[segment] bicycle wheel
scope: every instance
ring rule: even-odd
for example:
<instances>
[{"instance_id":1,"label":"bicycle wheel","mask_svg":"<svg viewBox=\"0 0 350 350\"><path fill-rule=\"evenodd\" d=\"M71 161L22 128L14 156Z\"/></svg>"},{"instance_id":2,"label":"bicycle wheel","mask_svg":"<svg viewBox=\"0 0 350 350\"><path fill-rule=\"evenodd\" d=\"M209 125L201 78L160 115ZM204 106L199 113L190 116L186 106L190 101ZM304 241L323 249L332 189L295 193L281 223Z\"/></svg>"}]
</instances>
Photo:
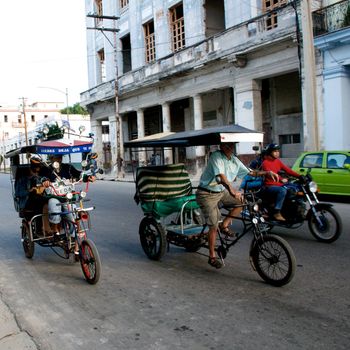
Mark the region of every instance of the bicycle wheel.
<instances>
[{"instance_id":1,"label":"bicycle wheel","mask_svg":"<svg viewBox=\"0 0 350 350\"><path fill-rule=\"evenodd\" d=\"M157 222L154 218L146 217L142 219L139 228L139 232L141 245L145 253L149 259L154 260L160 260L165 253L166 247L166 235L164 230L161 224Z\"/></svg>"},{"instance_id":2,"label":"bicycle wheel","mask_svg":"<svg viewBox=\"0 0 350 350\"><path fill-rule=\"evenodd\" d=\"M95 245L90 239L86 239L81 242L80 249L80 254L79 254L81 266L84 275L88 283L92 284L96 284L99 280L101 272L101 263L100 259L99 254Z\"/></svg>"},{"instance_id":3,"label":"bicycle wheel","mask_svg":"<svg viewBox=\"0 0 350 350\"><path fill-rule=\"evenodd\" d=\"M28 225L24 220L22 223L21 229L22 243L25 254L25 256L29 259L31 259L33 257L34 253L34 241L31 239Z\"/></svg>"},{"instance_id":4,"label":"bicycle wheel","mask_svg":"<svg viewBox=\"0 0 350 350\"><path fill-rule=\"evenodd\" d=\"M293 251L287 242L283 239L277 236L268 234L263 236L253 243L251 254L253 265L261 278L268 283L275 286L282 286L289 283L292 279L294 275L296 267L296 260Z\"/></svg>"}]
</instances>

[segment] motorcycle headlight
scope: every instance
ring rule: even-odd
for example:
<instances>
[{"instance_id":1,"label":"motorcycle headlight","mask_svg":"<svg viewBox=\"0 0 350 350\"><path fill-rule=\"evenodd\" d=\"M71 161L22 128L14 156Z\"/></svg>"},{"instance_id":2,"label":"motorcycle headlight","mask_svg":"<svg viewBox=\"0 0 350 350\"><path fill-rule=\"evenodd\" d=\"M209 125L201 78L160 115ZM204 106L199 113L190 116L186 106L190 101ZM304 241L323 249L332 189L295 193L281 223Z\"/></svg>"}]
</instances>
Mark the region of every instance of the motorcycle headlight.
<instances>
[{"instance_id":1,"label":"motorcycle headlight","mask_svg":"<svg viewBox=\"0 0 350 350\"><path fill-rule=\"evenodd\" d=\"M66 194L67 199L71 200L73 197L73 193L70 192Z\"/></svg>"},{"instance_id":2,"label":"motorcycle headlight","mask_svg":"<svg viewBox=\"0 0 350 350\"><path fill-rule=\"evenodd\" d=\"M85 191L81 191L80 193L80 197L83 198L84 198L88 195L87 194Z\"/></svg>"},{"instance_id":3,"label":"motorcycle headlight","mask_svg":"<svg viewBox=\"0 0 350 350\"><path fill-rule=\"evenodd\" d=\"M317 192L318 187L317 186L316 182L312 181L309 183L309 190L314 193Z\"/></svg>"},{"instance_id":4,"label":"motorcycle headlight","mask_svg":"<svg viewBox=\"0 0 350 350\"><path fill-rule=\"evenodd\" d=\"M254 204L253 209L256 213L257 212L259 211L259 207L258 204Z\"/></svg>"}]
</instances>

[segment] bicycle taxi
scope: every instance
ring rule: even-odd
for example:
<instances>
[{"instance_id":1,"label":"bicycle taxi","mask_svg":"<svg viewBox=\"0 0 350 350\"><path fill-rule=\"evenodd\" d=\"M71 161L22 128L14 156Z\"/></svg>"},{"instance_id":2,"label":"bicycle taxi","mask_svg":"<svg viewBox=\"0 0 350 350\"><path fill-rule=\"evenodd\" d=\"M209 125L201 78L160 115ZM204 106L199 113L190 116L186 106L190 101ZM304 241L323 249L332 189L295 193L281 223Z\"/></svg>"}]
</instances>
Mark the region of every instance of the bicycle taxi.
<instances>
[{"instance_id":1,"label":"bicycle taxi","mask_svg":"<svg viewBox=\"0 0 350 350\"><path fill-rule=\"evenodd\" d=\"M101 263L97 249L93 241L87 237L87 233L91 229L91 225L89 212L95 207L84 207L84 203L88 200L86 196L88 191L89 182L82 182L83 178L94 174L95 170L89 163L93 141L90 137L83 140L59 140L45 141L39 144L17 148L6 153L5 157L10 159L12 193L15 209L22 220L21 225L21 239L25 255L29 260L34 256L35 244L44 247L50 247L60 258L69 259L74 256L75 260L80 262L84 276L88 283L93 284L97 283L100 277L101 269ZM69 157L73 154L81 154L80 158L82 167L81 178L74 182L69 179L62 179L56 173L56 179L46 190L39 183L36 188L29 189L28 180L31 175L31 159L34 159L43 170L55 169L60 165L53 163L51 169L49 163L44 159L44 155L60 155ZM58 199L63 209L57 214L61 216L59 230L56 234L46 231L44 227L49 227L47 210L41 208L29 209L25 206L29 196L29 191L35 190L42 197L47 199L54 198Z\"/></svg>"},{"instance_id":2,"label":"bicycle taxi","mask_svg":"<svg viewBox=\"0 0 350 350\"><path fill-rule=\"evenodd\" d=\"M175 164L143 166L136 168L136 188L135 201L140 204L144 214L139 226L140 243L147 257L152 260L160 260L169 248L170 244L182 247L191 252L196 252L202 248L208 249L207 226L203 221L188 171L183 163ZM294 276L296 265L296 260L291 247L285 240L275 235L268 233L268 227L259 210L259 204L255 197L254 192L247 192L244 196L241 215L234 218L242 222L243 229L234 239L230 239L218 228L216 251L223 264L229 250L233 246L249 232L253 234L249 255L251 266L265 282L275 286L282 286L290 282ZM156 149L171 149L174 155L176 147L186 147L218 145L223 142L262 142L263 134L242 127L238 125L232 125L185 132L173 133L163 136L151 136L127 142L123 145L130 150L130 157L139 150L144 151ZM222 216L228 216L229 208L222 208Z\"/></svg>"}]
</instances>

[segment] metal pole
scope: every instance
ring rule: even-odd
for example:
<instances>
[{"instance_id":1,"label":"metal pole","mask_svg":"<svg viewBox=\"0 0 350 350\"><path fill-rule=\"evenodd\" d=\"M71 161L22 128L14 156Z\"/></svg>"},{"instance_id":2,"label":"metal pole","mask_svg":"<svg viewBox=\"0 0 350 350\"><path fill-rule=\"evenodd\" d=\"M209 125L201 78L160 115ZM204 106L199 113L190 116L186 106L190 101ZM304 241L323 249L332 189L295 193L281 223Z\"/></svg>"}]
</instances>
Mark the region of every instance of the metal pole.
<instances>
[{"instance_id":1,"label":"metal pole","mask_svg":"<svg viewBox=\"0 0 350 350\"><path fill-rule=\"evenodd\" d=\"M70 129L69 114L68 110L69 106L68 96L68 88L65 89L65 91L52 87L42 86L37 87L39 88L48 89L59 92L65 95L66 101L66 114L67 120L69 127L68 134L68 138L70 138Z\"/></svg>"},{"instance_id":2,"label":"metal pole","mask_svg":"<svg viewBox=\"0 0 350 350\"><path fill-rule=\"evenodd\" d=\"M27 147L28 146L28 142L27 127L26 115L25 106L25 99L26 98L22 97L22 108L24 120L25 137L25 142Z\"/></svg>"},{"instance_id":3,"label":"metal pole","mask_svg":"<svg viewBox=\"0 0 350 350\"><path fill-rule=\"evenodd\" d=\"M68 107L69 109L68 96L68 88L66 88L66 93L65 91L66 99L66 113L68 125L69 128L68 133L68 140L70 137L70 127L69 114Z\"/></svg>"},{"instance_id":4,"label":"metal pole","mask_svg":"<svg viewBox=\"0 0 350 350\"><path fill-rule=\"evenodd\" d=\"M115 109L116 121L116 125L117 131L116 129L117 163L117 177L121 176L124 165L124 162L122 161L121 140L121 126L122 128L121 118L119 114L119 91L118 74L118 70L117 47L117 37L116 32L117 34L116 25L116 20L113 20L113 24L115 31L113 31L114 47L115 72Z\"/></svg>"}]
</instances>

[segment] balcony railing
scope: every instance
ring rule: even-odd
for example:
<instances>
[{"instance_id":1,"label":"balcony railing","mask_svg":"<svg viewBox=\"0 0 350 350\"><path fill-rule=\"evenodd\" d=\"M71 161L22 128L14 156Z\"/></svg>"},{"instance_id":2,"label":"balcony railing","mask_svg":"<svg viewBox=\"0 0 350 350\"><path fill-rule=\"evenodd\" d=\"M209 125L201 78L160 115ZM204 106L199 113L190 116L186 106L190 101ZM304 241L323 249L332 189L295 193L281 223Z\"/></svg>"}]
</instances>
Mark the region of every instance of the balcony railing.
<instances>
[{"instance_id":1,"label":"balcony railing","mask_svg":"<svg viewBox=\"0 0 350 350\"><path fill-rule=\"evenodd\" d=\"M329 6L316 11L312 13L313 19L313 28L314 36L317 36L336 31L350 26L350 0L345 0Z\"/></svg>"},{"instance_id":2,"label":"balcony railing","mask_svg":"<svg viewBox=\"0 0 350 350\"><path fill-rule=\"evenodd\" d=\"M158 59L149 64L132 71L126 73L119 77L118 82L119 93L121 97L125 93L135 90L142 86L148 86L159 83L159 81L175 76L186 75L190 70L195 70L211 62L218 62L222 60L228 61L241 67L240 64L244 65L244 56L251 51L260 48L264 45L271 45L271 42L283 41L287 38L294 40L296 35L295 12L293 7L289 4L280 7L273 12L274 18L274 26L271 26L271 12L266 13L238 24L212 36L169 55ZM102 101L114 97L115 91L114 81L110 81L85 91L81 95L82 104L88 105L96 101Z\"/></svg>"}]
</instances>

